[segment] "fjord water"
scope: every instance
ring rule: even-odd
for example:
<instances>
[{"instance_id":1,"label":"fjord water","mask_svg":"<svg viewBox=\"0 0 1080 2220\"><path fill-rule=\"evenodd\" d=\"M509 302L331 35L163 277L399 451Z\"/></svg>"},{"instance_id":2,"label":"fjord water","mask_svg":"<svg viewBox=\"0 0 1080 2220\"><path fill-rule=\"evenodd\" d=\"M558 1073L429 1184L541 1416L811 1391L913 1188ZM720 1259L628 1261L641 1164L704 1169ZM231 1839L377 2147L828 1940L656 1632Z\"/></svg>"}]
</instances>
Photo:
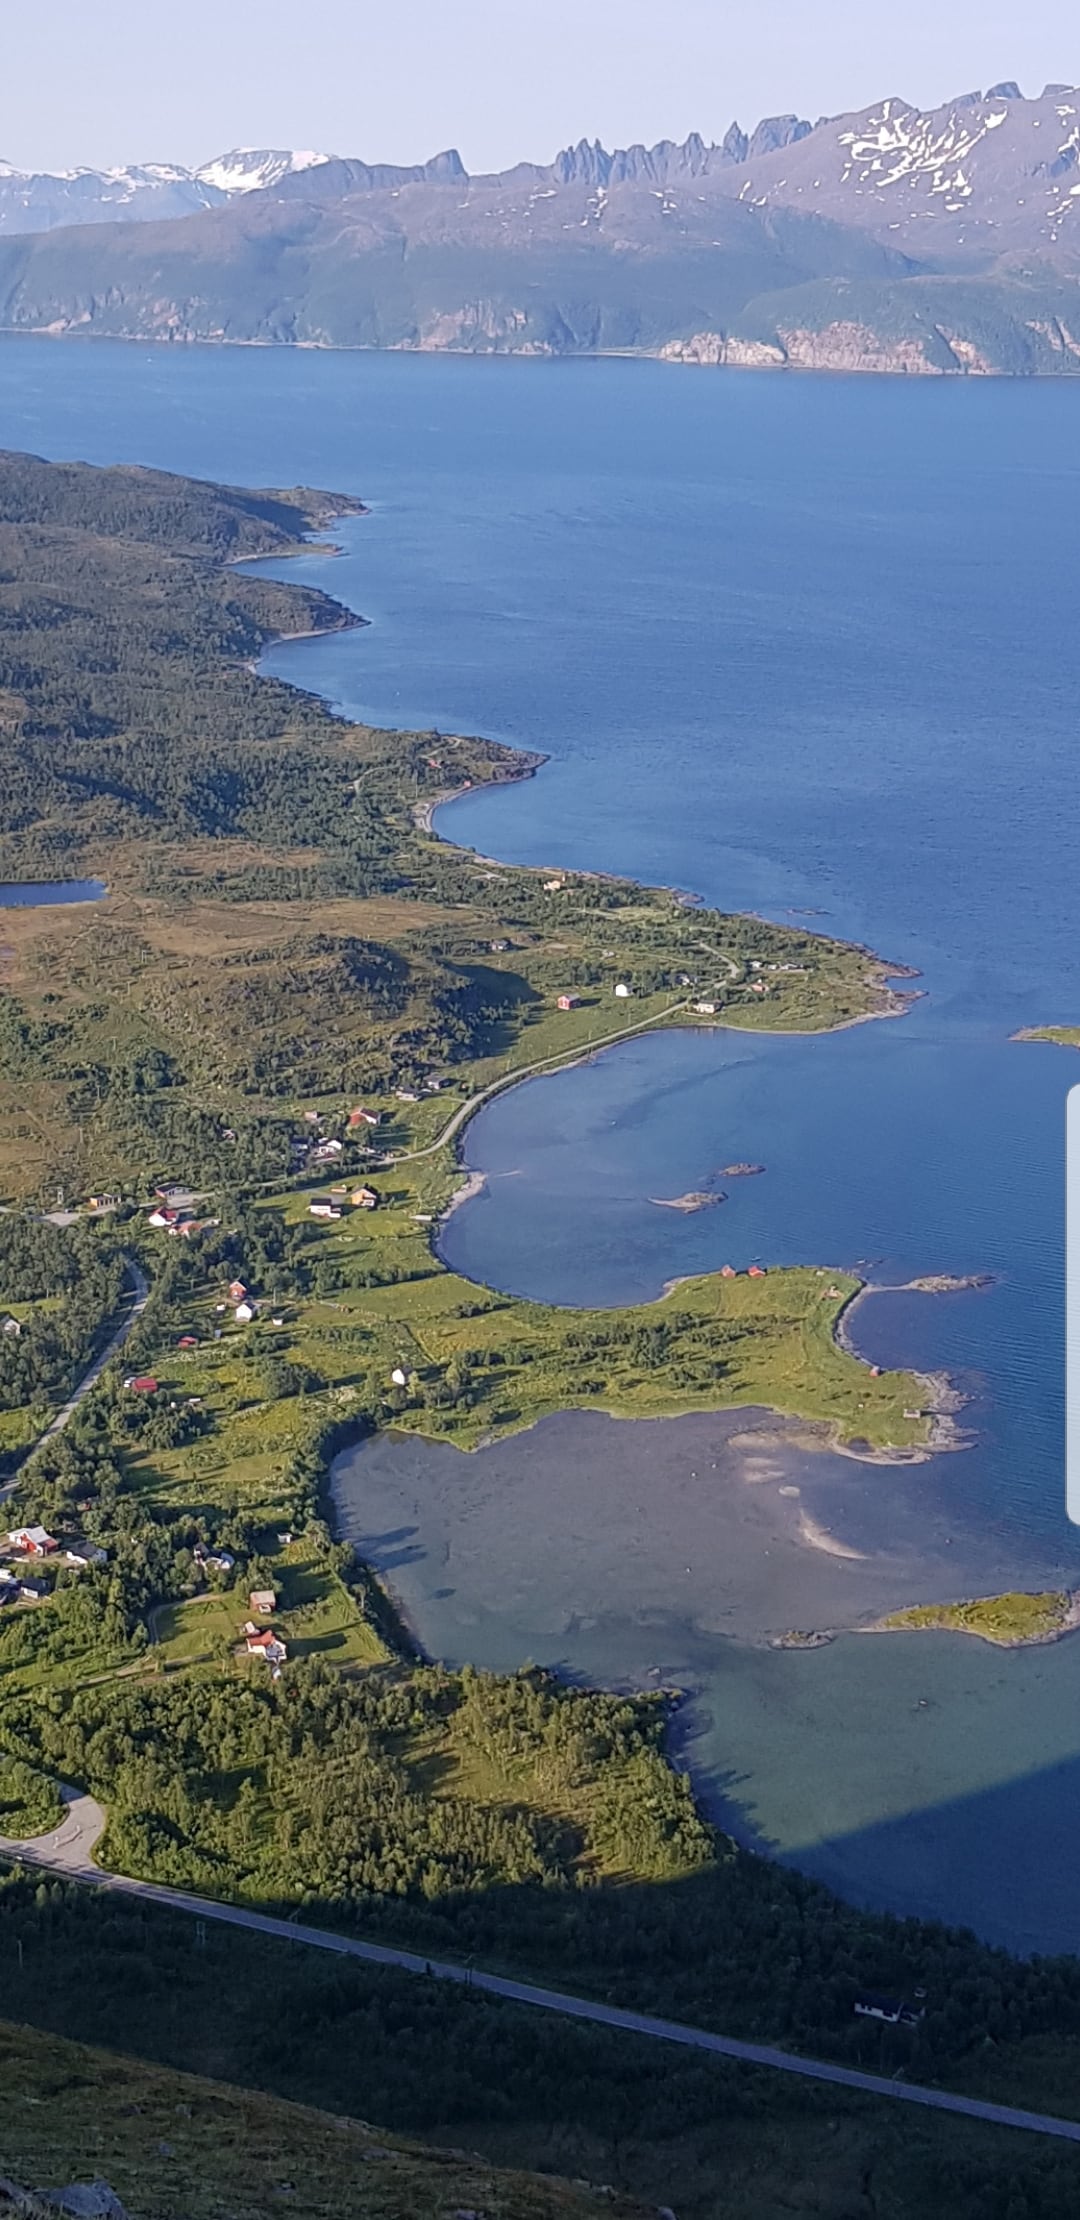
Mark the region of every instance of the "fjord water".
<instances>
[{"instance_id":1,"label":"fjord water","mask_svg":"<svg viewBox=\"0 0 1080 2220\"><path fill-rule=\"evenodd\" d=\"M953 1297L882 1296L861 1311L857 1339L876 1359L950 1368L969 1394L975 1445L919 1475L857 1466L846 1515L861 1547L909 1515L929 1474L961 1570L995 1552L1002 1580L1076 1577L1080 1557L1062 1511L1062 1130L1071 1056L1008 1041L1017 1025L1080 1018L1075 508L1080 472L1080 396L1067 384L770 378L615 362L556 365L16 341L0 347L4 444L97 461L138 460L240 483L316 483L362 494L373 513L339 528L344 559L311 556L302 571L372 619L370 629L272 650L266 666L375 721L482 731L551 755L535 782L454 802L439 817L445 834L509 859L622 871L859 939L920 973L924 998L907 1018L812 1042L713 1034L650 1039L501 1099L467 1133L467 1160L493 1175L484 1194L449 1221L445 1253L476 1277L558 1301L616 1302L725 1260L864 1262L883 1281L940 1271L996 1273L989 1292ZM520 1650L618 1678L661 1664L697 1690L689 1727L697 1772L749 1833L855 1893L966 1918L1025 1945L1076 1945L1080 1908L1073 1847L1080 1818L1080 1641L1009 1656L957 1638L850 1638L806 1657L727 1640L701 1611L668 1609L664 1644L642 1637L653 1588L667 1596L662 1523L584 1621L560 1608L556 1552L545 1557L545 1471L534 1455L514 1530L532 1588ZM515 1625L493 1631L479 1601L500 1570L479 1548L466 1581L445 1575L455 1529L437 1544L413 1476L401 1498L420 1510L410 1607L420 1633L447 1653L510 1661ZM688 1219L655 1206L736 1157L767 1164L719 1210ZM552 1441L551 1457L582 1459L575 1520L589 1549L589 1457L597 1460L596 1521L613 1519L608 1452L576 1433ZM347 1484L363 1499L365 1451Z\"/></svg>"}]
</instances>

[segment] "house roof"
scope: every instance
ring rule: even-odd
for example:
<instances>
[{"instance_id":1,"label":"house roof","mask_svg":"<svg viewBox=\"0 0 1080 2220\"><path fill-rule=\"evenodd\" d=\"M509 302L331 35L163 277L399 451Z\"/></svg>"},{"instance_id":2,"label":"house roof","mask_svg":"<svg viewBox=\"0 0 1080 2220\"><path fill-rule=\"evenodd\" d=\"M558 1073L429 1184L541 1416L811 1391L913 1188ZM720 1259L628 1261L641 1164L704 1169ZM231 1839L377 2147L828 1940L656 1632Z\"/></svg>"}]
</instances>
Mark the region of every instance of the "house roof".
<instances>
[{"instance_id":1,"label":"house roof","mask_svg":"<svg viewBox=\"0 0 1080 2220\"><path fill-rule=\"evenodd\" d=\"M56 1541L42 1525L32 1525L13 1530L8 1535L9 1542L15 1545L26 1544L37 1548L56 1547Z\"/></svg>"}]
</instances>

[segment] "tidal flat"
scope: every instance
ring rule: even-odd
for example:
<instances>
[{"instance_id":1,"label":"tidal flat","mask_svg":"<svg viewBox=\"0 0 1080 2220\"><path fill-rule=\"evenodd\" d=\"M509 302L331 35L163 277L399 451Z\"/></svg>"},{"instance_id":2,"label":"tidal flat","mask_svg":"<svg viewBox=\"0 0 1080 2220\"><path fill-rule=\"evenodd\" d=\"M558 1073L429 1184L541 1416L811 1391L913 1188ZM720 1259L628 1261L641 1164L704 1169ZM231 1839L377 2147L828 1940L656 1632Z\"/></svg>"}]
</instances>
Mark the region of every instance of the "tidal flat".
<instances>
[{"instance_id":1,"label":"tidal flat","mask_svg":"<svg viewBox=\"0 0 1080 2220\"><path fill-rule=\"evenodd\" d=\"M964 1923L1019 1950L1073 1948L1080 1921L1080 1880L1073 1852L1080 1815L1080 1640L1007 1653L955 1634L863 1634L853 1630L903 1603L996 1589L1017 1581L1016 1542L962 1517L948 1479L962 1455L901 1467L867 1465L818 1447L764 1410L621 1422L590 1412L565 1413L475 1453L389 1432L340 1454L332 1470L338 1528L376 1569L421 1648L444 1661L505 1671L537 1661L575 1680L678 1690L671 1745L712 1817L747 1845L793 1862L855 1900ZM808 1653L769 1645L789 1630L833 1630L838 1638ZM1036 1587L1060 1572L1033 1548L1019 1576Z\"/></svg>"},{"instance_id":2,"label":"tidal flat","mask_svg":"<svg viewBox=\"0 0 1080 2220\"><path fill-rule=\"evenodd\" d=\"M791 1632L833 1632L868 1625L888 1612L949 1594L988 1592L1016 1578L1015 1550L950 1504L947 1455L904 1466L867 1463L829 1449L812 1429L758 1408L657 1420L617 1420L596 1412L565 1412L471 1453L411 1434L386 1433L340 1455L333 1465L333 1493L341 1530L385 1583L420 1646L443 1660L512 1670L528 1659L575 1673L599 1670L615 1681L683 1680L700 1637L766 1645ZM1061 1568L1032 1548L1024 1578L1045 1582Z\"/></svg>"}]
</instances>

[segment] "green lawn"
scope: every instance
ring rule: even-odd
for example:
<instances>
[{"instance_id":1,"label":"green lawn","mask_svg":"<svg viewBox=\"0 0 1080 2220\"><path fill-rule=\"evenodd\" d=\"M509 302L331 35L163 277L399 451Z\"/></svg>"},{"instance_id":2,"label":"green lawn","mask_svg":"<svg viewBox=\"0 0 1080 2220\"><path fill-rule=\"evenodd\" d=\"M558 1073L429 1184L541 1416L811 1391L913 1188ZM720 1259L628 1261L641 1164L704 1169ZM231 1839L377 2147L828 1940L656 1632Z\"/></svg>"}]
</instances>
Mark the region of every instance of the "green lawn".
<instances>
[{"instance_id":1,"label":"green lawn","mask_svg":"<svg viewBox=\"0 0 1080 2220\"><path fill-rule=\"evenodd\" d=\"M225 1645L235 1646L240 1640L242 1626L247 1615L246 1599L240 1592L213 1592L158 1607L154 1621L154 1655L166 1667L188 1665L209 1658L219 1658Z\"/></svg>"}]
</instances>

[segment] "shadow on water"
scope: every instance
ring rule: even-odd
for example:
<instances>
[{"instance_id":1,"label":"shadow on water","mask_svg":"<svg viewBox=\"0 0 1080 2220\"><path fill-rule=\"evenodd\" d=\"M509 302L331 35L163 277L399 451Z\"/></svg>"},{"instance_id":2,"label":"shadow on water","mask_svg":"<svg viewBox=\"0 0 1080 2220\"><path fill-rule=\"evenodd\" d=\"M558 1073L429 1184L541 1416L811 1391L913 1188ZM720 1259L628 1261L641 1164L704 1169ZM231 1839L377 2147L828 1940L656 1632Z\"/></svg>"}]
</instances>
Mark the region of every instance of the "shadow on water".
<instances>
[{"instance_id":1,"label":"shadow on water","mask_svg":"<svg viewBox=\"0 0 1080 2220\"><path fill-rule=\"evenodd\" d=\"M713 1817L745 1847L797 1868L856 1906L969 1926L985 1940L1021 1954L1075 1953L1080 1947L1080 1882L1074 1850L1080 1826L1080 1755L1022 1777L910 1810L855 1830L791 1844L773 1839L755 1822L753 1788L745 1773L718 1770L700 1781L701 1798Z\"/></svg>"}]
</instances>

